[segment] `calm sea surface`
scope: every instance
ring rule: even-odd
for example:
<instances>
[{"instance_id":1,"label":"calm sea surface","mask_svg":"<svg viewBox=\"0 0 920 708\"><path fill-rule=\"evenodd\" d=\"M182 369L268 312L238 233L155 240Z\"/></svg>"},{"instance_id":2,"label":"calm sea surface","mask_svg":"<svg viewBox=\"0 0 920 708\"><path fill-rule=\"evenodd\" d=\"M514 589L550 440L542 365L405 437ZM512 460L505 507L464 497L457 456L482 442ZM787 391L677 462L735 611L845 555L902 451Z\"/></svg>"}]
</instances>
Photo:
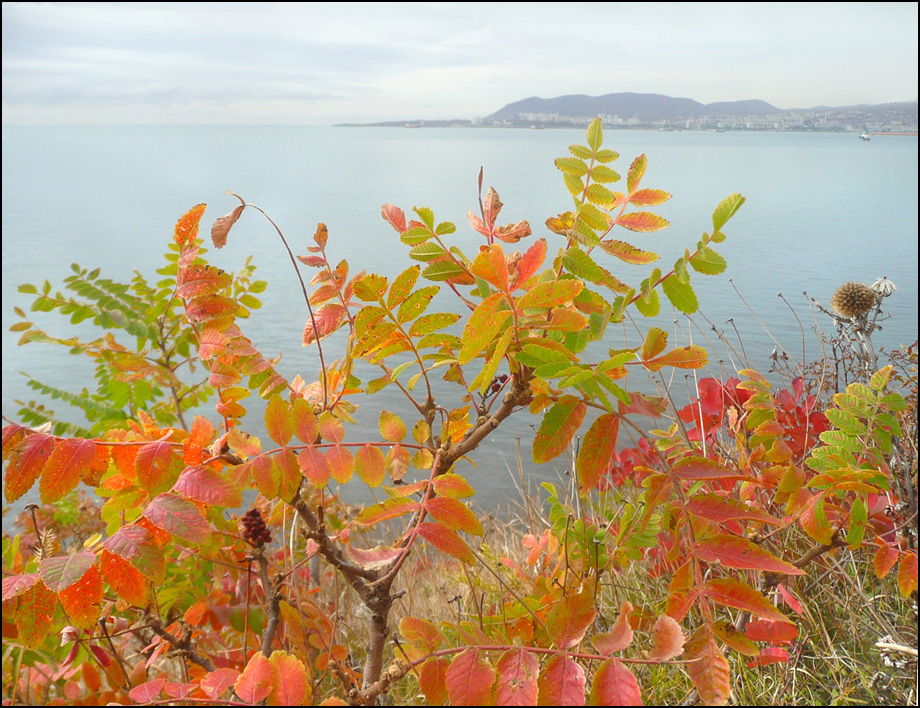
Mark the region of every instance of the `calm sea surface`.
<instances>
[{"instance_id":1,"label":"calm sea surface","mask_svg":"<svg viewBox=\"0 0 920 708\"><path fill-rule=\"evenodd\" d=\"M137 127L11 128L2 130L3 414L15 419L18 399L31 398L21 370L53 386L77 390L90 383L91 367L50 345L16 346L14 305L27 309L30 298L17 292L18 284L49 279L56 289L74 261L85 267L103 266L103 276L127 280L135 268L153 280L177 218L198 202L207 202L206 225L238 204L223 191L229 189L267 210L285 233L296 253L304 253L318 221L328 224L330 257L348 259L353 273L366 268L392 277L409 265L407 249L380 216L380 205L431 206L437 219L457 223L456 243L470 256L480 242L465 220L468 208L478 212L476 179L482 165L485 187L495 186L505 205L500 221L529 220L537 237L547 236L551 249L562 241L543 227L544 220L572 206L552 159L567 155L567 145L584 141L584 130L406 129L278 127ZM918 139L876 136L867 144L851 134L661 132L606 130L604 144L622 154L613 167L625 176L630 161L642 152L649 158L643 186L667 190L675 196L656 210L673 225L653 235L621 231L616 237L661 254L665 270L711 226L711 211L724 196L740 191L748 200L726 228L727 241L716 248L728 259L728 272L714 278L691 272L703 313L689 323L666 307L655 323L671 333L671 342L709 344L715 374L749 365L767 372L775 338L794 361L811 360L821 355L814 328L832 329L826 317L815 317L802 291L827 305L834 288L851 279L868 283L886 275L899 289L886 303L891 316L875 341L889 349L917 339ZM315 349L300 347L306 310L288 257L266 221L249 211L231 233L227 248L207 254L214 264L233 272L250 253L269 286L246 331L267 356L283 353L281 372L314 380L318 369ZM491 437L467 474L486 508L516 495L507 468L515 469L514 437L521 437L526 472L535 479L555 479L565 460L536 470L529 460L534 421L520 415ZM361 430L348 433L352 440L376 434L376 413L381 407L410 415L392 386L359 412ZM604 347L638 346L641 336L621 326L610 328ZM624 281L637 285L650 269L611 262L607 266ZM70 335L64 318L36 313L34 320L51 334ZM630 387L651 391L651 384L637 372L626 381ZM723 330L737 353L716 338L712 324ZM675 394L685 400L687 385L681 372ZM253 429L261 428L261 412L252 404ZM327 359L337 359L334 337L326 346ZM377 376L365 368L357 373L364 381ZM445 295L441 307L456 307ZM742 347L749 364L737 359Z\"/></svg>"}]
</instances>

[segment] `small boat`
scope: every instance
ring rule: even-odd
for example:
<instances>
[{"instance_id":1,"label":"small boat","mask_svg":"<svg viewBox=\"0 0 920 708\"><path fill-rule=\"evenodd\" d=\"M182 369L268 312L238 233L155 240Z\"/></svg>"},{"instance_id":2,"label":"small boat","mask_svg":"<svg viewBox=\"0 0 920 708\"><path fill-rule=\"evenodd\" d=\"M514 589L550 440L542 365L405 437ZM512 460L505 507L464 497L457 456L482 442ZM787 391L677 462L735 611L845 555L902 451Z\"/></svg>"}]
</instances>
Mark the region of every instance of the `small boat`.
<instances>
[{"instance_id":1,"label":"small boat","mask_svg":"<svg viewBox=\"0 0 920 708\"><path fill-rule=\"evenodd\" d=\"M859 139L863 141L869 141L870 139L870 134L866 131L864 131L860 134Z\"/></svg>"}]
</instances>

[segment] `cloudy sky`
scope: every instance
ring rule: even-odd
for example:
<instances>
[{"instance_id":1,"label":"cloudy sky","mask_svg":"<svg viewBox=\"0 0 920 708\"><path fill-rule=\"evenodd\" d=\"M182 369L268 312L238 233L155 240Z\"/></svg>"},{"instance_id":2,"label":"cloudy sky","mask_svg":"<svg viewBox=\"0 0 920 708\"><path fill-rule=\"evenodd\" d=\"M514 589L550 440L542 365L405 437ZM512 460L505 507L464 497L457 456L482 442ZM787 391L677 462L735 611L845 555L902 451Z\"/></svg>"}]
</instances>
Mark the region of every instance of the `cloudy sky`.
<instances>
[{"instance_id":1,"label":"cloudy sky","mask_svg":"<svg viewBox=\"0 0 920 708\"><path fill-rule=\"evenodd\" d=\"M693 98L703 103L758 98L782 108L918 100L918 3L100 3L2 3L2 108L4 124L146 123L323 124L388 120L460 118L489 115L507 103L532 96L595 95L627 91Z\"/></svg>"}]
</instances>

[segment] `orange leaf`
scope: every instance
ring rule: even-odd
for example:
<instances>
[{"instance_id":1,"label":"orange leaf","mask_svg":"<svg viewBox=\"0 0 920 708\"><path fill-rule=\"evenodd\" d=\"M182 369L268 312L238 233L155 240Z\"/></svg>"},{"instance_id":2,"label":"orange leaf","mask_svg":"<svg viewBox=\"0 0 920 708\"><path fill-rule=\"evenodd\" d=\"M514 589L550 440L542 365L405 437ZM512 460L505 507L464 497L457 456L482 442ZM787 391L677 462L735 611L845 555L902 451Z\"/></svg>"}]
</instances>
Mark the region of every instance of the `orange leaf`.
<instances>
[{"instance_id":1,"label":"orange leaf","mask_svg":"<svg viewBox=\"0 0 920 708\"><path fill-rule=\"evenodd\" d=\"M761 667L778 663L786 663L789 659L789 655L787 651L778 647L768 647L763 649L757 657L752 661L747 663L749 668L757 666Z\"/></svg>"},{"instance_id":2,"label":"orange leaf","mask_svg":"<svg viewBox=\"0 0 920 708\"><path fill-rule=\"evenodd\" d=\"M509 650L502 655L496 665L498 676L496 704L502 706L519 706L536 705L538 696L537 678L539 671L539 663L533 655L524 648Z\"/></svg>"},{"instance_id":3,"label":"orange leaf","mask_svg":"<svg viewBox=\"0 0 920 708\"><path fill-rule=\"evenodd\" d=\"M448 697L446 681L446 674L451 662L447 658L439 657L432 657L423 663L420 670L419 684L428 705L443 705Z\"/></svg>"},{"instance_id":4,"label":"orange leaf","mask_svg":"<svg viewBox=\"0 0 920 708\"><path fill-rule=\"evenodd\" d=\"M435 492L439 495L452 498L463 498L471 496L475 493L474 490L467 481L461 476L453 473L449 473L435 478L433 484Z\"/></svg>"},{"instance_id":5,"label":"orange leaf","mask_svg":"<svg viewBox=\"0 0 920 708\"><path fill-rule=\"evenodd\" d=\"M444 640L444 636L434 623L429 621L412 617L405 617L399 621L399 631L406 640L425 653L436 651Z\"/></svg>"},{"instance_id":6,"label":"orange leaf","mask_svg":"<svg viewBox=\"0 0 920 708\"><path fill-rule=\"evenodd\" d=\"M438 523L423 523L418 525L417 531L424 539L443 552L469 564L475 560L470 548L460 536Z\"/></svg>"},{"instance_id":7,"label":"orange leaf","mask_svg":"<svg viewBox=\"0 0 920 708\"><path fill-rule=\"evenodd\" d=\"M157 699L167 682L167 677L164 676L150 680L131 689L128 694L132 701L139 704L149 703Z\"/></svg>"},{"instance_id":8,"label":"orange leaf","mask_svg":"<svg viewBox=\"0 0 920 708\"><path fill-rule=\"evenodd\" d=\"M386 410L382 410L379 416L379 430L384 440L391 442L400 442L405 438L407 431L406 425L396 414Z\"/></svg>"},{"instance_id":9,"label":"orange leaf","mask_svg":"<svg viewBox=\"0 0 920 708\"><path fill-rule=\"evenodd\" d=\"M629 230L637 232L652 232L664 229L669 226L669 222L664 218L649 212L633 212L621 215L616 221L617 224Z\"/></svg>"},{"instance_id":10,"label":"orange leaf","mask_svg":"<svg viewBox=\"0 0 920 708\"><path fill-rule=\"evenodd\" d=\"M392 204L384 204L381 209L381 216L400 234L407 230L405 212Z\"/></svg>"},{"instance_id":11,"label":"orange leaf","mask_svg":"<svg viewBox=\"0 0 920 708\"><path fill-rule=\"evenodd\" d=\"M625 650L633 640L633 632L630 622L630 617L633 607L628 601L623 601L620 613L613 627L609 632L602 634L596 634L592 637L591 641L597 651L607 656L615 652Z\"/></svg>"},{"instance_id":12,"label":"orange leaf","mask_svg":"<svg viewBox=\"0 0 920 708\"><path fill-rule=\"evenodd\" d=\"M143 607L147 604L149 598L148 591L148 583L144 576L126 560L103 548L99 563L99 567L103 578L119 598L134 606Z\"/></svg>"},{"instance_id":13,"label":"orange leaf","mask_svg":"<svg viewBox=\"0 0 920 708\"><path fill-rule=\"evenodd\" d=\"M445 679L448 695L452 705L476 705L483 706L492 704L492 686L495 681L496 675L495 670L481 655L479 650L469 646L453 660L447 669Z\"/></svg>"},{"instance_id":14,"label":"orange leaf","mask_svg":"<svg viewBox=\"0 0 920 708\"><path fill-rule=\"evenodd\" d=\"M386 470L384 453L377 447L367 444L358 451L356 456L355 463L357 473L362 480L370 487L376 487L380 485L385 477Z\"/></svg>"},{"instance_id":15,"label":"orange leaf","mask_svg":"<svg viewBox=\"0 0 920 708\"><path fill-rule=\"evenodd\" d=\"M708 363L708 352L703 348L696 345L688 345L683 347L672 350L661 356L650 361L643 362L643 366L652 371L658 371L664 366L670 366L683 369L700 369Z\"/></svg>"},{"instance_id":16,"label":"orange leaf","mask_svg":"<svg viewBox=\"0 0 920 708\"><path fill-rule=\"evenodd\" d=\"M332 478L340 484L346 484L351 478L355 469L355 459L351 452L340 444L337 444L326 452L326 460L329 467Z\"/></svg>"},{"instance_id":17,"label":"orange leaf","mask_svg":"<svg viewBox=\"0 0 920 708\"><path fill-rule=\"evenodd\" d=\"M462 345L457 359L461 365L466 364L479 354L505 326L506 322L511 316L510 310L502 309L507 304L503 293L499 292L491 295L482 301L469 317L461 339Z\"/></svg>"},{"instance_id":18,"label":"orange leaf","mask_svg":"<svg viewBox=\"0 0 920 708\"><path fill-rule=\"evenodd\" d=\"M733 472L719 465L717 461L707 458L695 456L691 456L679 460L672 465L672 474L679 479L689 480L694 481L702 479L717 479L726 477L735 476Z\"/></svg>"},{"instance_id":19,"label":"orange leaf","mask_svg":"<svg viewBox=\"0 0 920 708\"><path fill-rule=\"evenodd\" d=\"M151 532L136 523L121 528L112 536L103 542L104 548L111 553L131 563L132 566L146 577L156 582L161 582L165 574L166 561L159 548L154 542Z\"/></svg>"},{"instance_id":20,"label":"orange leaf","mask_svg":"<svg viewBox=\"0 0 920 708\"><path fill-rule=\"evenodd\" d=\"M64 609L74 626L84 629L89 629L95 625L100 616L103 593L102 578L95 565L90 567L80 580L58 593L59 598Z\"/></svg>"},{"instance_id":21,"label":"orange leaf","mask_svg":"<svg viewBox=\"0 0 920 708\"><path fill-rule=\"evenodd\" d=\"M280 395L276 394L269 401L266 407L265 418L266 429L270 437L281 446L287 445L295 431L292 423L288 404Z\"/></svg>"},{"instance_id":22,"label":"orange leaf","mask_svg":"<svg viewBox=\"0 0 920 708\"><path fill-rule=\"evenodd\" d=\"M655 253L644 251L624 241L610 239L601 241L600 246L605 252L627 263L640 265L653 263L659 259L659 255Z\"/></svg>"},{"instance_id":23,"label":"orange leaf","mask_svg":"<svg viewBox=\"0 0 920 708\"><path fill-rule=\"evenodd\" d=\"M776 643L784 643L793 641L798 636L798 629L794 625L762 619L746 623L745 632L746 638L757 641Z\"/></svg>"},{"instance_id":24,"label":"orange leaf","mask_svg":"<svg viewBox=\"0 0 920 708\"><path fill-rule=\"evenodd\" d=\"M897 549L887 545L884 541L880 541L880 545L874 555L873 564L876 575L879 579L884 578L897 562L898 558L898 553Z\"/></svg>"},{"instance_id":25,"label":"orange leaf","mask_svg":"<svg viewBox=\"0 0 920 708\"><path fill-rule=\"evenodd\" d=\"M378 504L364 507L355 517L355 522L359 524L366 525L374 524L387 519L397 517L418 509L421 504L413 499L399 498L390 498Z\"/></svg>"},{"instance_id":26,"label":"orange leaf","mask_svg":"<svg viewBox=\"0 0 920 708\"><path fill-rule=\"evenodd\" d=\"M43 469L40 481L41 500L45 504L50 504L60 500L67 493L76 487L80 480L87 472L96 455L96 446L93 441L79 438L59 440Z\"/></svg>"},{"instance_id":27,"label":"orange leaf","mask_svg":"<svg viewBox=\"0 0 920 708\"><path fill-rule=\"evenodd\" d=\"M26 647L36 649L41 645L50 630L57 598L54 592L48 589L43 582L38 582L19 597L15 617L15 623L19 634L19 638Z\"/></svg>"},{"instance_id":28,"label":"orange leaf","mask_svg":"<svg viewBox=\"0 0 920 708\"><path fill-rule=\"evenodd\" d=\"M780 526L781 520L760 509L748 505L737 500L714 493L696 495L690 498L686 507L688 511L697 516L719 523L731 520L747 519Z\"/></svg>"},{"instance_id":29,"label":"orange leaf","mask_svg":"<svg viewBox=\"0 0 920 708\"><path fill-rule=\"evenodd\" d=\"M134 461L136 477L140 486L153 494L164 490L170 486L170 474L175 457L170 443L162 441L145 444L139 449Z\"/></svg>"},{"instance_id":30,"label":"orange leaf","mask_svg":"<svg viewBox=\"0 0 920 708\"><path fill-rule=\"evenodd\" d=\"M274 687L275 675L273 666L261 651L254 654L239 677L234 685L234 689L239 698L248 703L253 704L257 703L268 697Z\"/></svg>"},{"instance_id":31,"label":"orange leaf","mask_svg":"<svg viewBox=\"0 0 920 708\"><path fill-rule=\"evenodd\" d=\"M298 398L294 400L291 409L291 417L295 434L302 442L310 444L316 443L319 435L319 427L311 406L306 399Z\"/></svg>"},{"instance_id":32,"label":"orange leaf","mask_svg":"<svg viewBox=\"0 0 920 708\"><path fill-rule=\"evenodd\" d=\"M545 665L543 670L538 679L538 687L539 695L538 704L542 706L584 706L586 678L583 669L579 664L563 655L558 655L552 657Z\"/></svg>"},{"instance_id":33,"label":"orange leaf","mask_svg":"<svg viewBox=\"0 0 920 708\"><path fill-rule=\"evenodd\" d=\"M183 246L195 240L198 236L199 224L206 208L206 204L198 204L181 217L176 224L175 228L174 239L179 246Z\"/></svg>"},{"instance_id":34,"label":"orange leaf","mask_svg":"<svg viewBox=\"0 0 920 708\"><path fill-rule=\"evenodd\" d=\"M657 618L653 632L653 647L648 656L649 660L660 661L666 661L681 654L686 640L679 624L673 619L664 613Z\"/></svg>"},{"instance_id":35,"label":"orange leaf","mask_svg":"<svg viewBox=\"0 0 920 708\"><path fill-rule=\"evenodd\" d=\"M597 612L595 597L596 585L594 581L586 579L579 593L569 595L553 607L547 618L546 625L549 637L560 649L568 649L578 644L595 619Z\"/></svg>"},{"instance_id":36,"label":"orange leaf","mask_svg":"<svg viewBox=\"0 0 920 708\"><path fill-rule=\"evenodd\" d=\"M328 336L335 331L345 322L347 311L341 304L332 303L323 306L315 311L312 319L308 318L305 325L302 338L303 346L307 346L313 342ZM314 329L314 319L316 324Z\"/></svg>"},{"instance_id":37,"label":"orange leaf","mask_svg":"<svg viewBox=\"0 0 920 708\"><path fill-rule=\"evenodd\" d=\"M287 706L297 706L310 704L312 697L312 682L309 669L296 657L284 651L275 650L271 655L269 660L274 670L274 681L273 688L268 700L268 705Z\"/></svg>"},{"instance_id":38,"label":"orange leaf","mask_svg":"<svg viewBox=\"0 0 920 708\"><path fill-rule=\"evenodd\" d=\"M576 468L579 482L582 492L590 491L597 485L610 462L616 446L619 426L619 416L609 413L597 418L586 433L582 442L577 459Z\"/></svg>"},{"instance_id":39,"label":"orange leaf","mask_svg":"<svg viewBox=\"0 0 920 708\"><path fill-rule=\"evenodd\" d=\"M684 646L684 658L688 663L683 665L698 692L701 702L706 705L726 705L731 698L731 685L729 664L714 638L710 624L704 624L694 633Z\"/></svg>"},{"instance_id":40,"label":"orange leaf","mask_svg":"<svg viewBox=\"0 0 920 708\"><path fill-rule=\"evenodd\" d=\"M214 428L208 419L203 416L195 415L188 437L183 446L183 462L187 465L196 465L202 463L202 451L204 447L214 436Z\"/></svg>"},{"instance_id":41,"label":"orange leaf","mask_svg":"<svg viewBox=\"0 0 920 708\"><path fill-rule=\"evenodd\" d=\"M595 674L590 693L592 705L611 706L635 706L642 705L641 692L635 677L628 667L616 659L608 659L599 668Z\"/></svg>"},{"instance_id":42,"label":"orange leaf","mask_svg":"<svg viewBox=\"0 0 920 708\"><path fill-rule=\"evenodd\" d=\"M425 504L425 509L434 519L453 531L461 530L474 535L483 535L483 527L471 510L461 501L446 497L435 497L428 500Z\"/></svg>"},{"instance_id":43,"label":"orange leaf","mask_svg":"<svg viewBox=\"0 0 920 708\"><path fill-rule=\"evenodd\" d=\"M898 586L902 597L907 597L918 588L918 556L916 552L905 552L901 554L897 577Z\"/></svg>"},{"instance_id":44,"label":"orange leaf","mask_svg":"<svg viewBox=\"0 0 920 708\"><path fill-rule=\"evenodd\" d=\"M654 189L641 189L631 194L628 201L635 206L655 206L661 204L670 199L672 195L662 190Z\"/></svg>"}]
</instances>

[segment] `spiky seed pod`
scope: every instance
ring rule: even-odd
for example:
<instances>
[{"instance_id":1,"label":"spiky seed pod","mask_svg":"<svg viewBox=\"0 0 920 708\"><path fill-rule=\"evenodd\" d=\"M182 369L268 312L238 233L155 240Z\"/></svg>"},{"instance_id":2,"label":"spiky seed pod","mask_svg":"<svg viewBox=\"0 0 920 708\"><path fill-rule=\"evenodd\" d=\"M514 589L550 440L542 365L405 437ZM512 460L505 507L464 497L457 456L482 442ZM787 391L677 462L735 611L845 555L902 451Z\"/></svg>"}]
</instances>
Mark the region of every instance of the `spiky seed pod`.
<instances>
[{"instance_id":1,"label":"spiky seed pod","mask_svg":"<svg viewBox=\"0 0 920 708\"><path fill-rule=\"evenodd\" d=\"M878 294L871 288L861 283L855 282L850 282L839 287L831 298L831 307L838 315L848 318L855 318L866 314L876 305Z\"/></svg>"}]
</instances>

